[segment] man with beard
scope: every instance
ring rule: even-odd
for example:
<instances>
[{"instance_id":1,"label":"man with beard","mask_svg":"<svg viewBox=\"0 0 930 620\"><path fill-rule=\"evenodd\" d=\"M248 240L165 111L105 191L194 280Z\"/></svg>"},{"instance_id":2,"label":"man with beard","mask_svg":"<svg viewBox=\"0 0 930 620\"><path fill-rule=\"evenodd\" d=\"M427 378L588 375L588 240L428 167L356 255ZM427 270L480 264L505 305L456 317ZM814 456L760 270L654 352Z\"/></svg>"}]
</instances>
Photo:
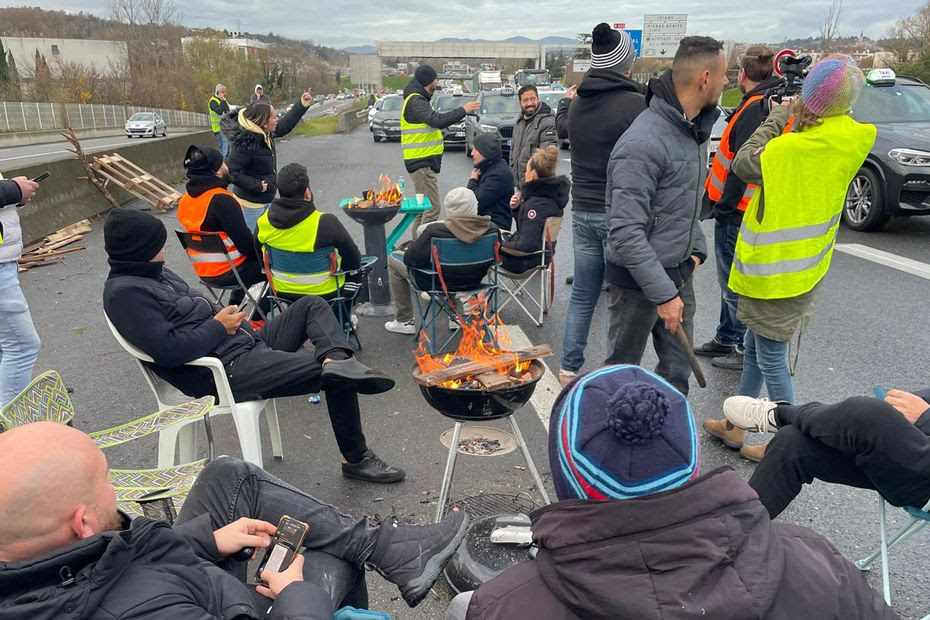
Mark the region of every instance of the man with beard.
<instances>
[{"instance_id":1,"label":"man with beard","mask_svg":"<svg viewBox=\"0 0 930 620\"><path fill-rule=\"evenodd\" d=\"M558 146L558 139L556 129L555 115L550 107L544 102L540 102L537 88L532 85L527 85L520 88L518 93L522 114L516 121L513 131L513 140L510 158L515 182L519 191L523 189L527 163L535 151L550 145Z\"/></svg>"},{"instance_id":2,"label":"man with beard","mask_svg":"<svg viewBox=\"0 0 930 620\"><path fill-rule=\"evenodd\" d=\"M683 322L690 338L695 306L692 274L706 258L706 244L699 222L703 172L706 168L706 142L719 113L715 105L727 83L725 54L721 43L709 37L687 37L682 40L670 71L649 83L646 98L647 108L615 144L607 167L608 231L608 253L605 276L609 284L609 353L606 364L640 364L650 332L659 361L656 372L687 396L691 368L675 334Z\"/></svg>"},{"instance_id":3,"label":"man with beard","mask_svg":"<svg viewBox=\"0 0 930 620\"><path fill-rule=\"evenodd\" d=\"M188 181L185 193L179 202L177 216L180 224L188 232L214 232L219 233L241 279L247 287L266 280L252 240L252 234L245 221L240 203L227 188L231 181L229 171L220 151L214 148L191 145L188 149L184 161ZM234 286L238 284L230 265L224 256L209 256L200 254L192 256L194 271L203 282L218 286ZM244 291L237 289L231 293L229 301L230 305L239 305L244 297Z\"/></svg>"}]
</instances>

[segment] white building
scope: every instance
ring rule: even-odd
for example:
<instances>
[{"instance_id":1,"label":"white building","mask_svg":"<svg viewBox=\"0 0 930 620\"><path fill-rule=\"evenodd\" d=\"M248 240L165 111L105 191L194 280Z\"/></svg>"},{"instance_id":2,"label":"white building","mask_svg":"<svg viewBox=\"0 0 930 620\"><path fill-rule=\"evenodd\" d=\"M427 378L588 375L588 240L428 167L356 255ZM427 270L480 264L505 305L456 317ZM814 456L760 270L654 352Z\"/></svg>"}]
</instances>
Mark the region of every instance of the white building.
<instances>
[{"instance_id":1,"label":"white building","mask_svg":"<svg viewBox=\"0 0 930 620\"><path fill-rule=\"evenodd\" d=\"M59 77L62 63L75 63L87 68L94 68L102 74L120 70L125 67L128 54L125 42L119 41L76 39L17 37L2 36L0 40L5 50L11 52L20 76L25 79L30 79L34 74L36 50L45 57L53 77Z\"/></svg>"},{"instance_id":2,"label":"white building","mask_svg":"<svg viewBox=\"0 0 930 620\"><path fill-rule=\"evenodd\" d=\"M248 58L253 58L264 61L268 61L268 44L256 39L238 36L234 36L229 38L221 39L221 44L225 47L236 50ZM192 41L204 38L202 37L182 37L181 43L183 49Z\"/></svg>"}]
</instances>

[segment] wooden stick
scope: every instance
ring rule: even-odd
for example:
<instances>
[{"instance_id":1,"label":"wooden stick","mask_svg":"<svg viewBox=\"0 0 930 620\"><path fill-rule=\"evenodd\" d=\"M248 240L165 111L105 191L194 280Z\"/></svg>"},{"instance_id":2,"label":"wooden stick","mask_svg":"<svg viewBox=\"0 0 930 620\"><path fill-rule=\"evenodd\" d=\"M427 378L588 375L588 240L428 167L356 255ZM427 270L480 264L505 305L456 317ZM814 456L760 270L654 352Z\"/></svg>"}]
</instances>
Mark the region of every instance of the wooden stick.
<instances>
[{"instance_id":1,"label":"wooden stick","mask_svg":"<svg viewBox=\"0 0 930 620\"><path fill-rule=\"evenodd\" d=\"M484 372L473 377L485 390L492 391L496 389L513 385L513 382L509 379L495 372Z\"/></svg>"},{"instance_id":2,"label":"wooden stick","mask_svg":"<svg viewBox=\"0 0 930 620\"><path fill-rule=\"evenodd\" d=\"M46 253L38 254L33 254L23 255L20 259L21 263L41 261L49 258L79 251L86 249L85 246L76 246L76 247L57 250Z\"/></svg>"},{"instance_id":3,"label":"wooden stick","mask_svg":"<svg viewBox=\"0 0 930 620\"><path fill-rule=\"evenodd\" d=\"M72 128L68 127L65 131L59 133L74 147L73 151L77 159L79 159L86 172L88 179L113 207L118 207L119 203L108 190L106 186L106 182L101 180L95 172L95 165L92 160L88 160L78 139Z\"/></svg>"},{"instance_id":4,"label":"wooden stick","mask_svg":"<svg viewBox=\"0 0 930 620\"><path fill-rule=\"evenodd\" d=\"M415 375L414 380L423 385L432 386L465 377L469 375L475 376L487 372L493 372L500 366L514 366L518 362L524 362L549 357L552 353L549 345L543 344L524 351L514 352L504 352L492 363L473 361L455 365L447 368L431 372L424 375Z\"/></svg>"}]
</instances>

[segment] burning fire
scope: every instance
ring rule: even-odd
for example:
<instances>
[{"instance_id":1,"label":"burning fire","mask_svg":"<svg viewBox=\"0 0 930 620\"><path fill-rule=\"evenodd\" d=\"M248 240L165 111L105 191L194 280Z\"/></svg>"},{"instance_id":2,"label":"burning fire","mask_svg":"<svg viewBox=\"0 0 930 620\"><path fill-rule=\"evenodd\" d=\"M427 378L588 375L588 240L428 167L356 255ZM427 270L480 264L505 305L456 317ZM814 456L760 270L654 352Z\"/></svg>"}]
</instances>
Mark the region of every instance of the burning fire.
<instances>
[{"instance_id":1,"label":"burning fire","mask_svg":"<svg viewBox=\"0 0 930 620\"><path fill-rule=\"evenodd\" d=\"M422 331L415 356L421 375L447 368L454 364L473 362L480 362L488 366L492 366L498 375L508 378L515 383L528 381L532 377L527 373L533 361L521 361L511 349L512 345L503 324L497 316L488 318L488 302L482 293L468 301L467 320L460 320L462 332L461 340L455 352L434 356L429 353L426 346L429 340ZM464 385L474 384L475 379L471 374L463 378L442 382L440 386L452 389L459 389Z\"/></svg>"},{"instance_id":2,"label":"burning fire","mask_svg":"<svg viewBox=\"0 0 930 620\"><path fill-rule=\"evenodd\" d=\"M403 199L403 195L398 188L396 183L386 174L379 175L379 183L380 189L367 192L365 196L361 198L354 196L348 205L349 208L364 208L387 207L399 205Z\"/></svg>"}]
</instances>

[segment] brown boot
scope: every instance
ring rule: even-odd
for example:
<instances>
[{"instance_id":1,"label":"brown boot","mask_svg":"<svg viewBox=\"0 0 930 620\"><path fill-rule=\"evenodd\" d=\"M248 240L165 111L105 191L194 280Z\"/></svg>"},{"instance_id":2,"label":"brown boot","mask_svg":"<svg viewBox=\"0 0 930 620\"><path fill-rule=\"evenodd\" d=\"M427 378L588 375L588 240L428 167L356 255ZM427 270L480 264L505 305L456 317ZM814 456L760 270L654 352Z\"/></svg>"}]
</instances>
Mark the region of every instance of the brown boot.
<instances>
[{"instance_id":1,"label":"brown boot","mask_svg":"<svg viewBox=\"0 0 930 620\"><path fill-rule=\"evenodd\" d=\"M754 463L757 463L761 461L765 454L767 444L744 444L740 451L740 456L745 459Z\"/></svg>"},{"instance_id":2,"label":"brown boot","mask_svg":"<svg viewBox=\"0 0 930 620\"><path fill-rule=\"evenodd\" d=\"M721 440L725 446L731 449L738 450L742 448L745 431L736 427L725 419L720 420L705 420L702 425L705 432L714 437Z\"/></svg>"}]
</instances>

